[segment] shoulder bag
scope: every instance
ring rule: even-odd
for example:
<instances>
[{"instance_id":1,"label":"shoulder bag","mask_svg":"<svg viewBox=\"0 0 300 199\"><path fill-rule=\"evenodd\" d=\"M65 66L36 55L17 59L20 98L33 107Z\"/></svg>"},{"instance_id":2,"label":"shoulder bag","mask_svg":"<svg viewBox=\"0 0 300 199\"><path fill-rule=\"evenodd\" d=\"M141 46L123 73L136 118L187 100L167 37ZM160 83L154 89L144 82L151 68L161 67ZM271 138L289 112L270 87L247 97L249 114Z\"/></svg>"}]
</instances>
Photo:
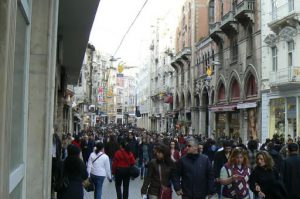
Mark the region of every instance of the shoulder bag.
<instances>
[{"instance_id":1,"label":"shoulder bag","mask_svg":"<svg viewBox=\"0 0 300 199\"><path fill-rule=\"evenodd\" d=\"M160 186L159 199L172 199L172 189L169 187L162 185L162 179L161 170L161 166L159 163L158 167L160 180L161 188Z\"/></svg>"},{"instance_id":2,"label":"shoulder bag","mask_svg":"<svg viewBox=\"0 0 300 199\"><path fill-rule=\"evenodd\" d=\"M122 152L123 156L129 165L129 171L130 177L135 179L136 178L139 176L140 172L139 168L138 167L134 165L130 165L130 163L128 159L126 157L124 153L125 152Z\"/></svg>"},{"instance_id":3,"label":"shoulder bag","mask_svg":"<svg viewBox=\"0 0 300 199\"><path fill-rule=\"evenodd\" d=\"M83 182L83 185L84 187L87 192L90 192L95 190L95 186L91 181L89 177L88 179ZM98 156L95 160L93 160L92 164L99 158L105 153L102 153L102 154Z\"/></svg>"}]
</instances>

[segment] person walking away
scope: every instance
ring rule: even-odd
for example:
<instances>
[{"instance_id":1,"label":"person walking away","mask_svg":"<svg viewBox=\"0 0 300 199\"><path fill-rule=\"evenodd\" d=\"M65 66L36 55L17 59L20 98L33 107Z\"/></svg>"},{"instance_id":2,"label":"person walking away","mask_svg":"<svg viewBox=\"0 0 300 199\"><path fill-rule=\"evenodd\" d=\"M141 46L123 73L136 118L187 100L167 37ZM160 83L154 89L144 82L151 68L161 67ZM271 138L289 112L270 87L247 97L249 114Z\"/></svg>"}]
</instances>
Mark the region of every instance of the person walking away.
<instances>
[{"instance_id":1,"label":"person walking away","mask_svg":"<svg viewBox=\"0 0 300 199\"><path fill-rule=\"evenodd\" d=\"M132 132L129 132L128 139L128 146L130 150L134 156L134 158L137 158L138 156L138 144L139 144L135 138Z\"/></svg>"},{"instance_id":2,"label":"person walking away","mask_svg":"<svg viewBox=\"0 0 300 199\"><path fill-rule=\"evenodd\" d=\"M89 149L89 140L88 135L84 135L83 139L81 143L82 155L84 163L87 164L90 154L91 153Z\"/></svg>"},{"instance_id":3,"label":"person walking away","mask_svg":"<svg viewBox=\"0 0 300 199\"><path fill-rule=\"evenodd\" d=\"M286 191L281 180L278 172L274 167L274 162L272 158L268 153L267 151L259 151L256 156L256 165L250 176L249 183L251 191L255 194L254 198L275 199L283 199L287 198Z\"/></svg>"},{"instance_id":4,"label":"person walking away","mask_svg":"<svg viewBox=\"0 0 300 199\"><path fill-rule=\"evenodd\" d=\"M177 195L182 196L182 199L204 199L208 196L212 195L215 191L214 186L214 181L213 170L210 162L207 156L198 153L198 142L194 139L189 139L187 146L187 155L182 157L177 163L176 173L175 177L174 188L176 191Z\"/></svg>"},{"instance_id":5,"label":"person walking away","mask_svg":"<svg viewBox=\"0 0 300 199\"><path fill-rule=\"evenodd\" d=\"M142 141L140 145L139 143L138 151L139 165L141 169L141 171L140 176L142 180L143 178L143 177L147 175L147 170L148 164L150 160L150 148L147 142L147 140L145 136L142 139Z\"/></svg>"},{"instance_id":6,"label":"person walking away","mask_svg":"<svg viewBox=\"0 0 300 199\"><path fill-rule=\"evenodd\" d=\"M135 163L135 159L133 153L130 152L130 150L129 146L127 142L122 141L120 144L120 148L115 154L113 161L112 167L113 173L115 177L115 184L117 195L117 199L128 199L129 191L130 176L129 171L130 166L134 165ZM121 187L122 183L123 185L123 192L122 194Z\"/></svg>"},{"instance_id":7,"label":"person walking away","mask_svg":"<svg viewBox=\"0 0 300 199\"><path fill-rule=\"evenodd\" d=\"M281 171L283 179L283 181L288 193L287 199L300 199L300 185L299 181L300 177L300 162L299 149L299 145L295 143L291 143L289 144L288 145L288 156L286 160L284 160L283 165Z\"/></svg>"},{"instance_id":8,"label":"person walking away","mask_svg":"<svg viewBox=\"0 0 300 199\"><path fill-rule=\"evenodd\" d=\"M53 139L52 148L52 166L51 171L52 169L51 178L51 195L53 199L55 197L54 188L57 183L59 176L60 170L61 170L63 165L62 160L62 143L58 135L58 126L56 125L54 125L54 130L52 138Z\"/></svg>"},{"instance_id":9,"label":"person walking away","mask_svg":"<svg viewBox=\"0 0 300 199\"><path fill-rule=\"evenodd\" d=\"M227 163L222 167L219 181L221 185L224 185L222 192L222 195L223 199L250 199L249 192L249 186L248 182L250 175L250 168L248 167L248 163L247 152L242 149L243 148L238 147L234 148L229 158Z\"/></svg>"},{"instance_id":10,"label":"person walking away","mask_svg":"<svg viewBox=\"0 0 300 199\"><path fill-rule=\"evenodd\" d=\"M57 195L57 199L83 199L83 189L82 182L88 178L88 174L86 170L86 166L80 158L80 150L77 146L70 144L67 148L68 156L64 162L63 169L63 175L67 176L69 183L68 187L64 190L58 191Z\"/></svg>"},{"instance_id":11,"label":"person walking away","mask_svg":"<svg viewBox=\"0 0 300 199\"><path fill-rule=\"evenodd\" d=\"M109 140L105 146L105 152L108 156L110 161L110 167L112 170L112 165L113 159L115 154L119 148L119 144L118 144L116 136L112 134L111 136L110 134Z\"/></svg>"},{"instance_id":12,"label":"person walking away","mask_svg":"<svg viewBox=\"0 0 300 199\"><path fill-rule=\"evenodd\" d=\"M151 160L149 164L149 169L148 174L145 178L142 186L141 191L142 196L148 195L148 199L160 199L159 197L161 193L159 192L163 191L167 191L171 194L171 182L173 182L175 178L175 163L171 160L170 155L170 148L165 145L160 144L156 148L156 158Z\"/></svg>"},{"instance_id":13,"label":"person walking away","mask_svg":"<svg viewBox=\"0 0 300 199\"><path fill-rule=\"evenodd\" d=\"M89 156L87 171L89 175L91 182L95 185L94 198L95 199L101 199L102 193L102 186L106 176L111 183L112 176L111 178L111 172L109 158L104 152L104 145L101 141L96 144L96 148L95 152L91 153L90 158Z\"/></svg>"}]
</instances>

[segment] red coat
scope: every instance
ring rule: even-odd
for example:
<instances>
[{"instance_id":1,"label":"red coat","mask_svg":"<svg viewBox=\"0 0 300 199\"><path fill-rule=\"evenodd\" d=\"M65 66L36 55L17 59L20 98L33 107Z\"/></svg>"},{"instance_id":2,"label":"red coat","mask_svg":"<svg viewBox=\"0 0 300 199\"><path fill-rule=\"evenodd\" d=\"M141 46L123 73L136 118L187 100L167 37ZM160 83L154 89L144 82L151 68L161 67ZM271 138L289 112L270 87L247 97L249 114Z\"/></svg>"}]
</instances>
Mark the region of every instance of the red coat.
<instances>
[{"instance_id":1,"label":"red coat","mask_svg":"<svg viewBox=\"0 0 300 199\"><path fill-rule=\"evenodd\" d=\"M130 151L129 153L123 149L119 149L115 154L112 165L112 173L115 174L117 168L122 167L122 168L126 168L130 167L130 166L135 164L135 160L134 156Z\"/></svg>"},{"instance_id":2,"label":"red coat","mask_svg":"<svg viewBox=\"0 0 300 199\"><path fill-rule=\"evenodd\" d=\"M180 155L179 151L175 149L173 154L171 154L176 161L178 161L180 159ZM171 153L172 153L172 152L171 151Z\"/></svg>"}]
</instances>

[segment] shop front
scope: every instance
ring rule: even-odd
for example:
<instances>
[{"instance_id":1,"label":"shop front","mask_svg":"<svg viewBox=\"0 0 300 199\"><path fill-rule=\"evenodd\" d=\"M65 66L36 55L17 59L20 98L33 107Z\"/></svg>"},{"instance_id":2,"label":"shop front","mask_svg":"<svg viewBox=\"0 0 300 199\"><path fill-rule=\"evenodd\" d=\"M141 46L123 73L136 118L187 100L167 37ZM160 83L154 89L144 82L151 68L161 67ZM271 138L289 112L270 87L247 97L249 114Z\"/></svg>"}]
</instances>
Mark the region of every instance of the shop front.
<instances>
[{"instance_id":1,"label":"shop front","mask_svg":"<svg viewBox=\"0 0 300 199\"><path fill-rule=\"evenodd\" d=\"M300 126L299 122L300 114L299 107L300 97L297 97L293 96L291 97L286 97L271 99L270 100L269 105L270 103L269 118L269 137L272 138L274 134L283 135L287 138L287 135L292 135L290 136L295 137L299 135L298 131L299 131Z\"/></svg>"}]
</instances>

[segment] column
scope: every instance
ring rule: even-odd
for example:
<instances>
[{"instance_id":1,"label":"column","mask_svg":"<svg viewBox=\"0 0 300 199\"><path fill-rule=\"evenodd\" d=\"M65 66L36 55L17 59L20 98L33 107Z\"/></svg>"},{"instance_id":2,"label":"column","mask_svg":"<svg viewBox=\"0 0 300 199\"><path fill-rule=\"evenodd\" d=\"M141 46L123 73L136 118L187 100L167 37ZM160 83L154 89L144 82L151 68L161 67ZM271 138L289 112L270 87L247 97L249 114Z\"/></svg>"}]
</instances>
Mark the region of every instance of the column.
<instances>
[{"instance_id":1,"label":"column","mask_svg":"<svg viewBox=\"0 0 300 199\"><path fill-rule=\"evenodd\" d=\"M55 78L56 54L58 5L58 1L54 1L46 0L42 1L38 0L32 0L32 23L31 38L29 82L29 100L28 129L28 136L26 177L27 182L26 191L26 198L37 199L50 199L51 169L51 151L53 127L54 98Z\"/></svg>"}]
</instances>

